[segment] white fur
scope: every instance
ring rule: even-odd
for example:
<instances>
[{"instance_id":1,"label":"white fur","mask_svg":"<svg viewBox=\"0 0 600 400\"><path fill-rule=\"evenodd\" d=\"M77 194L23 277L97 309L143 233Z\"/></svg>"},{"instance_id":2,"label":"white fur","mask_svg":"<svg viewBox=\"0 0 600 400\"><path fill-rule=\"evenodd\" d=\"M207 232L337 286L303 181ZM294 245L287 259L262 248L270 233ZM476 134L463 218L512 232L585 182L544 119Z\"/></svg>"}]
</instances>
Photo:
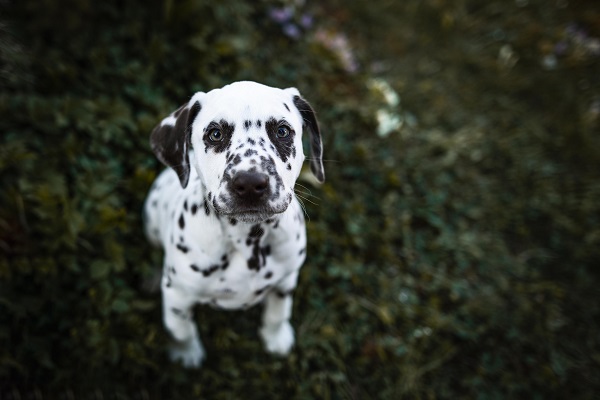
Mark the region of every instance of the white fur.
<instances>
[{"instance_id":1,"label":"white fur","mask_svg":"<svg viewBox=\"0 0 600 400\"><path fill-rule=\"evenodd\" d=\"M189 367L198 367L206 356L193 319L193 305L200 303L226 309L244 309L264 302L263 322L259 332L269 352L282 355L287 354L294 344L294 331L289 322L292 310L292 291L295 287L299 271L305 259L306 237L302 210L293 193L293 187L303 164L302 137L303 120L292 99L300 94L293 88L282 90L250 82L239 82L205 93L196 93L186 107L198 101L202 107L191 127L190 177L188 187L182 188L176 173L171 168L164 171L158 176L145 202L146 232L150 241L164 249L164 267L161 285L163 297L164 324L175 339L170 351L171 358ZM272 214L257 216L231 213L237 209L226 202L233 196L224 178L225 171L257 169L262 172L260 159L269 159L276 172L269 181L271 192L280 194L265 200ZM225 151L218 153L206 145L207 126L221 120L235 125L229 151L240 155L241 160L233 169ZM285 122L296 132L293 141L296 156L284 161L278 155L266 131L265 122L271 119ZM172 115L163 120L162 124L175 125L177 118ZM244 127L245 121L252 121L250 129ZM257 152L250 156L244 156L248 150ZM251 138L256 145L248 144Z\"/></svg>"}]
</instances>

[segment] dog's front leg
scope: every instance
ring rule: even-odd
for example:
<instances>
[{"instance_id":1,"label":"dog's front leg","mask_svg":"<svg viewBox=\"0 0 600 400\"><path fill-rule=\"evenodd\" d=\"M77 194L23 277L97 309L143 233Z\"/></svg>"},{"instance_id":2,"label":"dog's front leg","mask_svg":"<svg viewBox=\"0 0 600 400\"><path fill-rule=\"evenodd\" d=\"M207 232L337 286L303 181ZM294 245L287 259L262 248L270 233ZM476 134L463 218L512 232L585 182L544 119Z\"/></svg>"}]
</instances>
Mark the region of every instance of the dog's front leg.
<instances>
[{"instance_id":1,"label":"dog's front leg","mask_svg":"<svg viewBox=\"0 0 600 400\"><path fill-rule=\"evenodd\" d=\"M199 338L196 325L193 321L193 311L194 301L184 292L173 287L163 287L163 317L165 326L172 336L173 340L169 350L169 354L172 361L181 361L185 367L198 368L205 357L205 351Z\"/></svg>"},{"instance_id":2,"label":"dog's front leg","mask_svg":"<svg viewBox=\"0 0 600 400\"><path fill-rule=\"evenodd\" d=\"M297 277L297 271L288 277L280 286L269 293L265 300L265 306L263 316L262 326L259 332L267 350L272 353L280 355L287 355L294 344L294 331L289 321L291 317L293 301L292 296L292 292L296 285Z\"/></svg>"}]
</instances>

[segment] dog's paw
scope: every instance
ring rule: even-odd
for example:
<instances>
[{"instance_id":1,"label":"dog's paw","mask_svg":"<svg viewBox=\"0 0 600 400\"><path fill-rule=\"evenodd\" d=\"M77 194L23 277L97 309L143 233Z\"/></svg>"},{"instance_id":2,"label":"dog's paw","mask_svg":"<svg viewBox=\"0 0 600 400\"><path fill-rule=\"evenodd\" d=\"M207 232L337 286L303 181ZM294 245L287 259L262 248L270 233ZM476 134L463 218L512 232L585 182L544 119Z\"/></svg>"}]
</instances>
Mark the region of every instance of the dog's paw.
<instances>
[{"instance_id":1,"label":"dog's paw","mask_svg":"<svg viewBox=\"0 0 600 400\"><path fill-rule=\"evenodd\" d=\"M171 345L169 351L169 355L172 362L181 362L185 368L199 368L205 358L205 351L199 339L195 338L184 342L176 342Z\"/></svg>"},{"instance_id":2,"label":"dog's paw","mask_svg":"<svg viewBox=\"0 0 600 400\"><path fill-rule=\"evenodd\" d=\"M262 339L268 352L278 355L287 355L290 351L294 344L294 331L288 320L279 325L275 330L270 327L262 327L259 332Z\"/></svg>"}]
</instances>

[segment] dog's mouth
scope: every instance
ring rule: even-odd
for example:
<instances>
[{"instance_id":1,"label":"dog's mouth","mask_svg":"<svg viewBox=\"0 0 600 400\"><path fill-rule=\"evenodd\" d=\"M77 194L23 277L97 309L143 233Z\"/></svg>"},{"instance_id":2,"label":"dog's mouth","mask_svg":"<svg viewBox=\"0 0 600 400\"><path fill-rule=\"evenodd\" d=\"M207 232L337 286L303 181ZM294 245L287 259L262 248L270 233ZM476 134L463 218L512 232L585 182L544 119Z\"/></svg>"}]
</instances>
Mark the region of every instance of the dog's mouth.
<instances>
[{"instance_id":1,"label":"dog's mouth","mask_svg":"<svg viewBox=\"0 0 600 400\"><path fill-rule=\"evenodd\" d=\"M263 222L268 219L274 217L272 216L279 213L273 212L269 212L257 210L249 210L247 211L243 211L227 213L222 214L232 219L246 223L258 223Z\"/></svg>"},{"instance_id":2,"label":"dog's mouth","mask_svg":"<svg viewBox=\"0 0 600 400\"><path fill-rule=\"evenodd\" d=\"M262 222L272 217L277 214L280 214L286 211L288 204L284 204L274 207L265 205L250 207L239 206L229 207L220 206L217 202L213 201L212 206L216 213L221 216L236 220L237 221L248 223L257 223Z\"/></svg>"},{"instance_id":3,"label":"dog's mouth","mask_svg":"<svg viewBox=\"0 0 600 400\"><path fill-rule=\"evenodd\" d=\"M237 199L231 195L220 195L217 197L213 197L211 204L213 209L217 215L243 222L250 223L257 223L262 222L286 211L294 196L290 194L279 199L279 201L266 200L256 201L248 201L248 199Z\"/></svg>"}]
</instances>

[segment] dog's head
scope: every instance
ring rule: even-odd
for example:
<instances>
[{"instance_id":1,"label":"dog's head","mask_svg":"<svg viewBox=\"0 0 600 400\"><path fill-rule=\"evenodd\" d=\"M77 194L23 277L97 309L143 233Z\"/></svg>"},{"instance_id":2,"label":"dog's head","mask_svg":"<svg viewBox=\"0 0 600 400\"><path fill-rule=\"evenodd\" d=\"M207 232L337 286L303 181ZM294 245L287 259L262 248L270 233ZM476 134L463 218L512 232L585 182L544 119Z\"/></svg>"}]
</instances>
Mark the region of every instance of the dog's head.
<instances>
[{"instance_id":1,"label":"dog's head","mask_svg":"<svg viewBox=\"0 0 600 400\"><path fill-rule=\"evenodd\" d=\"M305 125L311 134L311 169L318 181L324 182L324 171L322 161L322 142L315 114L308 102L303 99L296 88L279 89L244 80L206 93L196 93L191 100L162 121L151 133L151 146L160 161L175 170L184 189L188 184L191 166L195 168L205 189L208 202L217 213L248 222L258 222L286 210L293 197L293 188L305 158L302 147L302 130Z\"/></svg>"}]
</instances>

